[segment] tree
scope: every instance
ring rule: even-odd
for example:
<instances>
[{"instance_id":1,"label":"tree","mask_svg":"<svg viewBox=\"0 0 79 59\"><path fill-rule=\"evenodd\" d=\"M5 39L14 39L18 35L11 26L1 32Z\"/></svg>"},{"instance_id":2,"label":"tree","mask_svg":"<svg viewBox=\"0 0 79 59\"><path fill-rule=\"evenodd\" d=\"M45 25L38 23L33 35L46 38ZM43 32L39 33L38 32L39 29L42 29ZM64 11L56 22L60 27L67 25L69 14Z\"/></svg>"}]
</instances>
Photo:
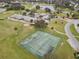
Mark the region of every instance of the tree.
<instances>
[{"instance_id":1,"label":"tree","mask_svg":"<svg viewBox=\"0 0 79 59\"><path fill-rule=\"evenodd\" d=\"M79 24L76 25L79 27Z\"/></svg>"},{"instance_id":2,"label":"tree","mask_svg":"<svg viewBox=\"0 0 79 59\"><path fill-rule=\"evenodd\" d=\"M51 27L52 31L54 28L55 27Z\"/></svg>"},{"instance_id":3,"label":"tree","mask_svg":"<svg viewBox=\"0 0 79 59\"><path fill-rule=\"evenodd\" d=\"M32 24L33 20L33 19L31 19L30 21Z\"/></svg>"},{"instance_id":4,"label":"tree","mask_svg":"<svg viewBox=\"0 0 79 59\"><path fill-rule=\"evenodd\" d=\"M35 23L35 27L38 28L46 28L47 27L47 23L43 20L37 20Z\"/></svg>"},{"instance_id":5,"label":"tree","mask_svg":"<svg viewBox=\"0 0 79 59\"><path fill-rule=\"evenodd\" d=\"M74 55L75 59L79 59L79 52L75 52Z\"/></svg>"},{"instance_id":6,"label":"tree","mask_svg":"<svg viewBox=\"0 0 79 59\"><path fill-rule=\"evenodd\" d=\"M16 26L14 29L15 31L19 29L17 28Z\"/></svg>"},{"instance_id":7,"label":"tree","mask_svg":"<svg viewBox=\"0 0 79 59\"><path fill-rule=\"evenodd\" d=\"M26 12L25 13L24 11L22 15L26 16Z\"/></svg>"},{"instance_id":8,"label":"tree","mask_svg":"<svg viewBox=\"0 0 79 59\"><path fill-rule=\"evenodd\" d=\"M68 14L70 13L67 13L67 17L68 19L70 15Z\"/></svg>"},{"instance_id":9,"label":"tree","mask_svg":"<svg viewBox=\"0 0 79 59\"><path fill-rule=\"evenodd\" d=\"M65 2L64 4L66 8L69 8L70 6L70 2Z\"/></svg>"},{"instance_id":10,"label":"tree","mask_svg":"<svg viewBox=\"0 0 79 59\"><path fill-rule=\"evenodd\" d=\"M45 11L51 13L51 9L47 8L45 8Z\"/></svg>"},{"instance_id":11,"label":"tree","mask_svg":"<svg viewBox=\"0 0 79 59\"><path fill-rule=\"evenodd\" d=\"M40 9L40 6L38 5L37 4L36 9Z\"/></svg>"}]
</instances>

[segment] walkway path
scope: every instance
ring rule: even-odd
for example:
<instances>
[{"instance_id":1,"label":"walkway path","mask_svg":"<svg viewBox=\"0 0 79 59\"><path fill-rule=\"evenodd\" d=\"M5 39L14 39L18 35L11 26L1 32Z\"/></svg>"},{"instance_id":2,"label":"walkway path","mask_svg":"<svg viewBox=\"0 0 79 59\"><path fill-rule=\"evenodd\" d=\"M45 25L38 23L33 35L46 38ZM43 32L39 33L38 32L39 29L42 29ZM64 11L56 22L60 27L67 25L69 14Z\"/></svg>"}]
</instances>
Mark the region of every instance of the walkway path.
<instances>
[{"instance_id":1,"label":"walkway path","mask_svg":"<svg viewBox=\"0 0 79 59\"><path fill-rule=\"evenodd\" d=\"M65 35L66 35L66 34L55 29L54 30L54 31L60 34Z\"/></svg>"}]
</instances>

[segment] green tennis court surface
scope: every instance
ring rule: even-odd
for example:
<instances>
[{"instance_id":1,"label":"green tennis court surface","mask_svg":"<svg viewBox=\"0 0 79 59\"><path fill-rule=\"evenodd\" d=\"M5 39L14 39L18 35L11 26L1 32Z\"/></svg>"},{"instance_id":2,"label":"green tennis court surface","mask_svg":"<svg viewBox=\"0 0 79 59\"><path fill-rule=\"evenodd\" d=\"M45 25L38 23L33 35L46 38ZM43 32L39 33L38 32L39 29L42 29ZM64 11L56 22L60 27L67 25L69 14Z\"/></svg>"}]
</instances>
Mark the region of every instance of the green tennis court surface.
<instances>
[{"instance_id":1,"label":"green tennis court surface","mask_svg":"<svg viewBox=\"0 0 79 59\"><path fill-rule=\"evenodd\" d=\"M56 37L44 32L38 31L37 32L33 34L30 36L28 37L30 38L26 38L23 42L21 42L22 47L26 48L26 50L28 50L32 53L36 55L43 56L55 50L55 49L60 41L60 38Z\"/></svg>"}]
</instances>

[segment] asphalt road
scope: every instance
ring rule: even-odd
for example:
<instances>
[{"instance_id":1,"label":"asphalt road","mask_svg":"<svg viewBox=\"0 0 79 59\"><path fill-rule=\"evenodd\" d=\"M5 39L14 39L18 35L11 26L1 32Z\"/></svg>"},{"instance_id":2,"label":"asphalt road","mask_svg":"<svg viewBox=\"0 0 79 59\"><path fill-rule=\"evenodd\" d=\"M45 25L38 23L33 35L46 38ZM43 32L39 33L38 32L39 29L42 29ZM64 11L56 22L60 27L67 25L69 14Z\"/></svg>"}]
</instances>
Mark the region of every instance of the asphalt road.
<instances>
[{"instance_id":1,"label":"asphalt road","mask_svg":"<svg viewBox=\"0 0 79 59\"><path fill-rule=\"evenodd\" d=\"M70 30L70 26L74 23L69 23L71 22L67 23L65 26L65 30L66 34L67 35L69 39L67 40L68 42L75 51L79 52L79 42L74 36L71 32Z\"/></svg>"}]
</instances>

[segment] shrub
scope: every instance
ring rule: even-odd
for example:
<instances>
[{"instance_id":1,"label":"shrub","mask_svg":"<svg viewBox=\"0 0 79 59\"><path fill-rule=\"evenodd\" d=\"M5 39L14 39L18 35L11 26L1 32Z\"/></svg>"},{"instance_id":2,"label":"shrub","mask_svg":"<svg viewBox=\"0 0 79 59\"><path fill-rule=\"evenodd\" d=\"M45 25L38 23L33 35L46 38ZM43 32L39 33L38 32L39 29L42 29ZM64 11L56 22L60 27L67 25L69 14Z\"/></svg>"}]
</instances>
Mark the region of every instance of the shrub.
<instances>
[{"instance_id":1,"label":"shrub","mask_svg":"<svg viewBox=\"0 0 79 59\"><path fill-rule=\"evenodd\" d=\"M66 8L70 8L70 2L65 2L64 5Z\"/></svg>"},{"instance_id":2,"label":"shrub","mask_svg":"<svg viewBox=\"0 0 79 59\"><path fill-rule=\"evenodd\" d=\"M78 13L74 13L72 16L73 19L79 19L79 14Z\"/></svg>"},{"instance_id":3,"label":"shrub","mask_svg":"<svg viewBox=\"0 0 79 59\"><path fill-rule=\"evenodd\" d=\"M21 6L21 10L25 10L25 7L23 6Z\"/></svg>"},{"instance_id":4,"label":"shrub","mask_svg":"<svg viewBox=\"0 0 79 59\"><path fill-rule=\"evenodd\" d=\"M0 20L4 20L5 19L0 19Z\"/></svg>"},{"instance_id":5,"label":"shrub","mask_svg":"<svg viewBox=\"0 0 79 59\"><path fill-rule=\"evenodd\" d=\"M30 10L31 9L26 9L26 12L29 12Z\"/></svg>"},{"instance_id":6,"label":"shrub","mask_svg":"<svg viewBox=\"0 0 79 59\"><path fill-rule=\"evenodd\" d=\"M5 7L9 7L8 3L7 5L3 6Z\"/></svg>"},{"instance_id":7,"label":"shrub","mask_svg":"<svg viewBox=\"0 0 79 59\"><path fill-rule=\"evenodd\" d=\"M24 10L26 8L23 6L19 7L7 7L7 11L10 10Z\"/></svg>"}]
</instances>

